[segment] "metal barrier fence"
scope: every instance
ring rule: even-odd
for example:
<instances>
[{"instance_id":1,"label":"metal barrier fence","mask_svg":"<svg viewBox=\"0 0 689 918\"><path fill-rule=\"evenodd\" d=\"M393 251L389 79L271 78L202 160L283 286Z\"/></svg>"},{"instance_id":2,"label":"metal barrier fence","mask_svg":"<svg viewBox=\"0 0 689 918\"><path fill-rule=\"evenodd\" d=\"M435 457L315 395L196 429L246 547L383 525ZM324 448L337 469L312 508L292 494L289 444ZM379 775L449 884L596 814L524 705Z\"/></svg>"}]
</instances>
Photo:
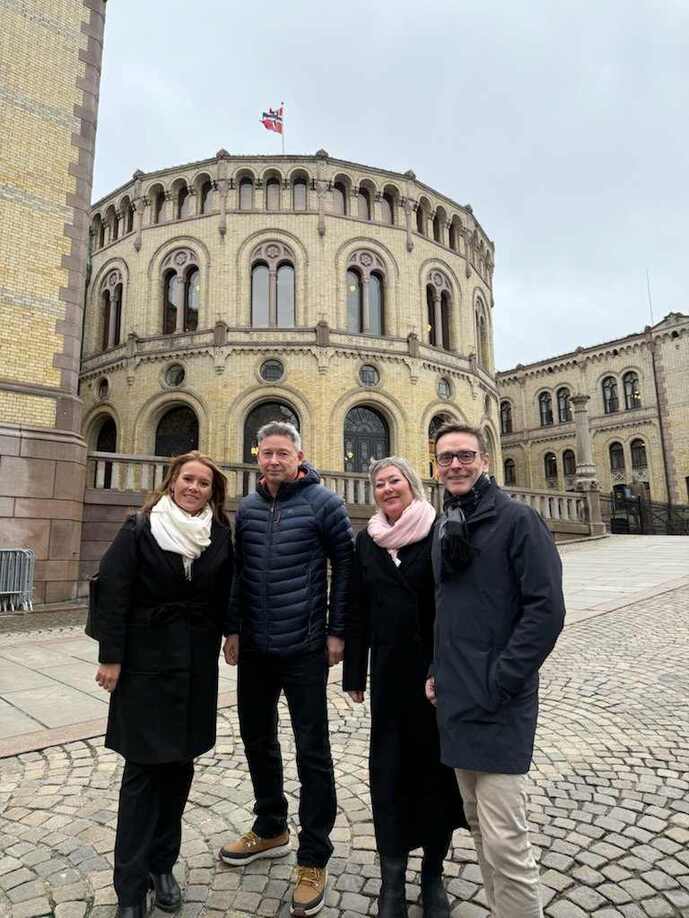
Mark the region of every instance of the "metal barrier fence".
<instances>
[{"instance_id":1,"label":"metal barrier fence","mask_svg":"<svg viewBox=\"0 0 689 918\"><path fill-rule=\"evenodd\" d=\"M32 595L35 565L35 553L29 549L0 549L0 612L17 611L32 611Z\"/></svg>"}]
</instances>

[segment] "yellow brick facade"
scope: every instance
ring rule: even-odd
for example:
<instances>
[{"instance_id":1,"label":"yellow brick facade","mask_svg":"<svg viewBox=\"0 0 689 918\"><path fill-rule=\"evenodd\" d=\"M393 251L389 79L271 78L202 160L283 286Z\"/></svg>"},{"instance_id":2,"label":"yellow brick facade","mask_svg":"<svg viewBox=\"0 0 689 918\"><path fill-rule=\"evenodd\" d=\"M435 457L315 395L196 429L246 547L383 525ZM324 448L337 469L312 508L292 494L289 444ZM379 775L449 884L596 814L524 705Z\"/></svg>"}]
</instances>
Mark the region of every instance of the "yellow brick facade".
<instances>
[{"instance_id":1,"label":"yellow brick facade","mask_svg":"<svg viewBox=\"0 0 689 918\"><path fill-rule=\"evenodd\" d=\"M389 429L389 449L407 456L428 476L428 426L439 413L485 427L497 445L497 394L493 378L492 337L492 289L493 247L470 211L418 183L413 177L330 159L324 154L313 157L240 158L221 155L215 159L137 178L93 207L92 272L87 299L81 393L84 403L84 432L92 450L105 418L112 416L117 428L117 452L150 455L154 452L156 426L162 414L175 404L189 404L198 416L200 447L224 462L241 462L244 455L244 421L255 406L270 399L287 402L299 416L307 456L320 468L341 472L345 464L343 434L347 411L362 404L379 412ZM295 272L295 322L292 328L251 328L251 256L259 246L272 242L290 248ZM384 335L354 334L346 331L346 272L351 257L363 252L377 260L384 283ZM164 266L171 255L184 250L192 254L200 270L199 322L197 332L162 335ZM450 297L449 347L430 346L426 287L440 273ZM103 350L103 290L114 270L123 281L120 344ZM218 186L209 213L200 214L200 196L194 193L191 216L175 219L180 186L197 191L207 178ZM278 383L263 382L259 374L261 363L272 356L281 360L285 373ZM294 210L292 179L302 174L309 182L305 210ZM164 371L172 362L183 364L187 375L181 388L165 387ZM349 216L333 212L333 185L339 180L347 187ZM241 210L238 184L246 174L254 180L252 208ZM272 175L280 180L279 209L267 210L266 183ZM372 219L359 218L357 188L371 189ZM358 376L362 364L374 365L380 378L375 386L363 387ZM394 225L385 224L380 197L385 190L394 200ZM168 193L159 224L152 225L156 187ZM416 207L428 208L426 234L418 231ZM477 311L483 316L485 335L482 353L477 338ZM126 219L129 200L137 207L128 233ZM440 379L449 383L449 398L437 393ZM99 399L99 388L105 379L110 390ZM220 211L224 193L226 217Z\"/></svg>"},{"instance_id":2,"label":"yellow brick facade","mask_svg":"<svg viewBox=\"0 0 689 918\"><path fill-rule=\"evenodd\" d=\"M674 503L689 503L689 466L689 317L673 312L661 322L639 334L531 364L496 374L501 403L510 406L512 432L501 431L503 460L514 463L517 486L541 489L570 486L573 482L565 476L564 452L576 449L575 422L559 419L557 395L560 390L589 396L588 410L594 459L602 493L609 493L615 484L625 484L657 501L667 501L669 493ZM542 424L539 398L547 392L551 396L553 423ZM603 385L605 378L614 378L617 388L617 405L605 404ZM638 399L624 391L624 379L635 373L638 380ZM546 456L555 454L557 478L546 478ZM622 448L623 465L611 458L611 448L619 455L618 443Z\"/></svg>"},{"instance_id":3,"label":"yellow brick facade","mask_svg":"<svg viewBox=\"0 0 689 918\"><path fill-rule=\"evenodd\" d=\"M55 420L55 400L6 391L0 391L0 414L6 423L19 426L26 425L37 427L53 427Z\"/></svg>"}]
</instances>

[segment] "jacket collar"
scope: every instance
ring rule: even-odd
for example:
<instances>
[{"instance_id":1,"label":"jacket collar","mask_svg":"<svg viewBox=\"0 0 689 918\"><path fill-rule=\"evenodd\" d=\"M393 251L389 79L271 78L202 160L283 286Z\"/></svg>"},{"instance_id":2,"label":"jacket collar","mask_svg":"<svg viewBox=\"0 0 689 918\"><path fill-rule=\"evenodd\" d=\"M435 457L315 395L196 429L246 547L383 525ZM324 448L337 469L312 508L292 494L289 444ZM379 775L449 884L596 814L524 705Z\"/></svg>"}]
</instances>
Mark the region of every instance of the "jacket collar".
<instances>
[{"instance_id":1,"label":"jacket collar","mask_svg":"<svg viewBox=\"0 0 689 918\"><path fill-rule=\"evenodd\" d=\"M303 463L299 466L298 473L298 477L292 480L281 483L276 496L272 495L263 482L263 478L259 479L256 486L256 492L261 495L264 499L272 503L274 500L283 499L292 495L307 485L321 482L317 470L307 463Z\"/></svg>"},{"instance_id":2,"label":"jacket collar","mask_svg":"<svg viewBox=\"0 0 689 918\"><path fill-rule=\"evenodd\" d=\"M475 511L466 521L468 526L472 526L481 521L494 517L496 514L496 504L500 502L505 497L496 482L494 478L491 478L490 486L485 490Z\"/></svg>"}]
</instances>

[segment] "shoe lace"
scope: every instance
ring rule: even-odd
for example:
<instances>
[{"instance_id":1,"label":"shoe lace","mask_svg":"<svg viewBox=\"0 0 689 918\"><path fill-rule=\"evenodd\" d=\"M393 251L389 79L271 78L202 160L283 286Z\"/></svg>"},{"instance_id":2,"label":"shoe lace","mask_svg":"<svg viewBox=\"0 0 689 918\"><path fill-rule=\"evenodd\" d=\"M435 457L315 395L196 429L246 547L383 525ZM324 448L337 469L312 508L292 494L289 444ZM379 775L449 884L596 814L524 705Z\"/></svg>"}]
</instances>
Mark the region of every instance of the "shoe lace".
<instances>
[{"instance_id":1,"label":"shoe lace","mask_svg":"<svg viewBox=\"0 0 689 918\"><path fill-rule=\"evenodd\" d=\"M296 871L296 885L300 885L302 884L310 886L316 890L320 889L321 882L322 869L314 867L302 866L297 866Z\"/></svg>"},{"instance_id":2,"label":"shoe lace","mask_svg":"<svg viewBox=\"0 0 689 918\"><path fill-rule=\"evenodd\" d=\"M252 848L256 846L259 841L259 837L252 831L250 831L241 836L240 841L244 846L248 848Z\"/></svg>"}]
</instances>

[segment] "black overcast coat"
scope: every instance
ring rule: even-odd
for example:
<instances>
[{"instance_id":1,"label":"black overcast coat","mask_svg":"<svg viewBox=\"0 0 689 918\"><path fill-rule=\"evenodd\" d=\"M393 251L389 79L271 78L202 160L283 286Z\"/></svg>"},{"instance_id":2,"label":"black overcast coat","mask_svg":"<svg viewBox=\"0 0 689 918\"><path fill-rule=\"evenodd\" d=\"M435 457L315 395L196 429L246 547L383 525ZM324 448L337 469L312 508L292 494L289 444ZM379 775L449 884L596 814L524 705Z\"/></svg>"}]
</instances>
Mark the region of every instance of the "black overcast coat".
<instances>
[{"instance_id":1,"label":"black overcast coat","mask_svg":"<svg viewBox=\"0 0 689 918\"><path fill-rule=\"evenodd\" d=\"M468 521L471 543L476 554L466 570L447 576L442 573L438 532L441 528L436 524L433 552L437 612L433 672L435 677L442 760L452 767L485 772L522 774L530 770L538 712L538 670L551 651L564 624L565 610L562 589L562 564L552 536L538 512L510 497L493 482Z\"/></svg>"},{"instance_id":2,"label":"black overcast coat","mask_svg":"<svg viewBox=\"0 0 689 918\"><path fill-rule=\"evenodd\" d=\"M400 568L395 565L387 550L378 547L366 531L361 531L356 540L351 610L346 631L343 686L346 691L366 689L369 649L371 658L371 701L370 784L377 849L392 857L446 836L453 828L466 825L454 772L441 764L435 710L425 697L425 681L433 652L434 586L431 559L431 536L399 550Z\"/></svg>"},{"instance_id":3,"label":"black overcast coat","mask_svg":"<svg viewBox=\"0 0 689 918\"><path fill-rule=\"evenodd\" d=\"M148 764L190 760L211 748L215 744L218 683L218 660L223 623L227 612L232 576L233 555L230 529L213 521L210 544L192 564L192 580L186 581L181 554L161 550L151 533L148 517L138 538L134 516L127 520L100 562L97 592L98 621L101 632L99 662L123 664L119 682L111 696L105 745L133 762Z\"/></svg>"},{"instance_id":4,"label":"black overcast coat","mask_svg":"<svg viewBox=\"0 0 689 918\"><path fill-rule=\"evenodd\" d=\"M235 522L237 576L232 595L231 618L225 633L240 633L240 647L283 656L325 648L326 634L344 638L353 548L352 530L342 499L320 484L320 476L311 466L301 466L302 477L282 484L275 499L259 480L256 491L240 502ZM327 561L331 562L330 605L328 617Z\"/></svg>"}]
</instances>

